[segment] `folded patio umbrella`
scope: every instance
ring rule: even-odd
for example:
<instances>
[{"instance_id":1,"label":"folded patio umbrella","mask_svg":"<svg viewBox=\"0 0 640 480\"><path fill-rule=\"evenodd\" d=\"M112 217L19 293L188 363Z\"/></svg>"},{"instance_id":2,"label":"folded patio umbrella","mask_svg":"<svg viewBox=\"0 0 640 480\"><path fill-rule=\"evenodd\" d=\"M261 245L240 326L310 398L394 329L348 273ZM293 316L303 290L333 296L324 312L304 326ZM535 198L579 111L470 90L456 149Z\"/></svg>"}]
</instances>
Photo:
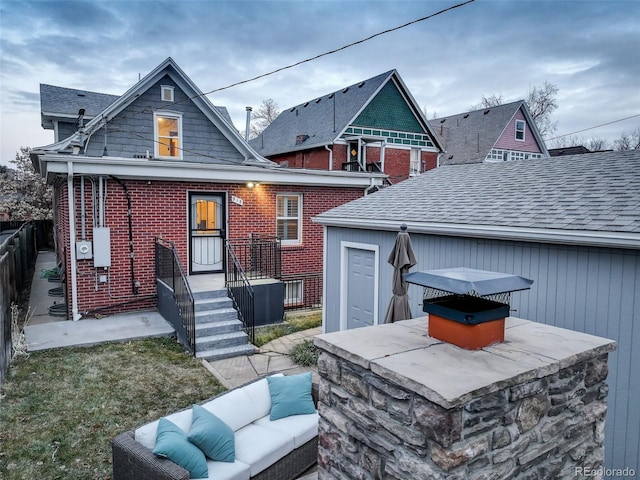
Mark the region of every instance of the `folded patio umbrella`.
<instances>
[{"instance_id":1,"label":"folded patio umbrella","mask_svg":"<svg viewBox=\"0 0 640 480\"><path fill-rule=\"evenodd\" d=\"M389 304L385 318L385 323L391 323L412 318L407 292L408 292L408 283L404 280L403 275L409 271L417 262L413 249L410 237L407 231L406 224L401 224L401 230L398 234L393 248L387 260L394 268L393 279L393 295Z\"/></svg>"}]
</instances>

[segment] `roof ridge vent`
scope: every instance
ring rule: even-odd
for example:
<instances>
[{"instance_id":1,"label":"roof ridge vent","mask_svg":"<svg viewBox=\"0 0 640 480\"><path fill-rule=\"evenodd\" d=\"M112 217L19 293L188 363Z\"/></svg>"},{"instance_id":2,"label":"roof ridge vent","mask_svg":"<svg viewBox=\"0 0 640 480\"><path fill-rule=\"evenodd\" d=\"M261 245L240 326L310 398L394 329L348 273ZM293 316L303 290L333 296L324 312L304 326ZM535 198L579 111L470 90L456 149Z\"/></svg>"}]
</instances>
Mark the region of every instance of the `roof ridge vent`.
<instances>
[{"instance_id":1,"label":"roof ridge vent","mask_svg":"<svg viewBox=\"0 0 640 480\"><path fill-rule=\"evenodd\" d=\"M349 89L349 87L347 87L343 89L342 92L343 93L347 93L347 92Z\"/></svg>"},{"instance_id":2,"label":"roof ridge vent","mask_svg":"<svg viewBox=\"0 0 640 480\"><path fill-rule=\"evenodd\" d=\"M365 84L365 81L362 81L359 85L358 83L358 88L362 88Z\"/></svg>"},{"instance_id":3,"label":"roof ridge vent","mask_svg":"<svg viewBox=\"0 0 640 480\"><path fill-rule=\"evenodd\" d=\"M489 113L490 111L490 109L488 109L484 111L483 114L485 115Z\"/></svg>"},{"instance_id":4,"label":"roof ridge vent","mask_svg":"<svg viewBox=\"0 0 640 480\"><path fill-rule=\"evenodd\" d=\"M466 113L463 117L464 119L465 117L465 119L469 117L469 113Z\"/></svg>"},{"instance_id":5,"label":"roof ridge vent","mask_svg":"<svg viewBox=\"0 0 640 480\"><path fill-rule=\"evenodd\" d=\"M334 97L334 93L330 93L332 94L329 94L327 98L330 99L332 99Z\"/></svg>"},{"instance_id":6,"label":"roof ridge vent","mask_svg":"<svg viewBox=\"0 0 640 480\"><path fill-rule=\"evenodd\" d=\"M316 104L320 102L321 101L321 97L320 97L316 99L315 102Z\"/></svg>"}]
</instances>

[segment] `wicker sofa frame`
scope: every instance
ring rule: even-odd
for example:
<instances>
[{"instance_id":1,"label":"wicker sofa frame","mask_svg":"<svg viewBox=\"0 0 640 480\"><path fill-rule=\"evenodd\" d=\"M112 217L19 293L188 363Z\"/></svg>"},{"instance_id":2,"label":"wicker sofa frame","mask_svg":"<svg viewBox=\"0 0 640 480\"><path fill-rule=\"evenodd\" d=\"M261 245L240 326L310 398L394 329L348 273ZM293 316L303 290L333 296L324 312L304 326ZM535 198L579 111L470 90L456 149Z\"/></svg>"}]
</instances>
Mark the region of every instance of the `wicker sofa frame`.
<instances>
[{"instance_id":1,"label":"wicker sofa frame","mask_svg":"<svg viewBox=\"0 0 640 480\"><path fill-rule=\"evenodd\" d=\"M147 448L135 440L135 429L123 433L112 439L112 454L113 480L189 480L189 472L168 459L158 458ZM293 480L317 463L318 445L318 436L311 440L291 452L250 479L256 480ZM253 381L212 397L199 403L204 404L231 391L246 386ZM313 384L312 392L314 403L317 408L318 396L318 384Z\"/></svg>"}]
</instances>

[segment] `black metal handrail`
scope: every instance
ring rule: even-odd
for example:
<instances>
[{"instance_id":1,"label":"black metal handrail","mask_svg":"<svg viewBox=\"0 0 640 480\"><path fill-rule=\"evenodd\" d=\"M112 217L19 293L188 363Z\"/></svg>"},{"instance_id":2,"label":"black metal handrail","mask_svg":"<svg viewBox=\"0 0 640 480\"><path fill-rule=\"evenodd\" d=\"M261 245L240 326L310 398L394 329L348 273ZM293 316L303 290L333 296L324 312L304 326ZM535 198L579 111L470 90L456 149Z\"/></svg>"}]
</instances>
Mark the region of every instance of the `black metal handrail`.
<instances>
[{"instance_id":1,"label":"black metal handrail","mask_svg":"<svg viewBox=\"0 0 640 480\"><path fill-rule=\"evenodd\" d=\"M279 238L274 236L265 236L253 233L249 238L241 239L228 240L226 244L231 246L238 263L247 279L251 280L268 278L279 279L281 276L281 243Z\"/></svg>"},{"instance_id":2,"label":"black metal handrail","mask_svg":"<svg viewBox=\"0 0 640 480\"><path fill-rule=\"evenodd\" d=\"M255 342L255 319L254 296L254 290L250 283L240 260L237 255L233 244L227 239L226 244L227 259L225 277L225 281L229 297L232 299L235 308L251 343Z\"/></svg>"},{"instance_id":3,"label":"black metal handrail","mask_svg":"<svg viewBox=\"0 0 640 480\"><path fill-rule=\"evenodd\" d=\"M174 243L158 237L155 244L155 257L156 279L164 284L172 293L174 304L170 306L163 303L164 297L161 293L159 285L158 289L159 309L164 318L170 322L176 331L178 339L192 355L196 355L195 332L195 302ZM178 319L174 313L178 314Z\"/></svg>"}]
</instances>

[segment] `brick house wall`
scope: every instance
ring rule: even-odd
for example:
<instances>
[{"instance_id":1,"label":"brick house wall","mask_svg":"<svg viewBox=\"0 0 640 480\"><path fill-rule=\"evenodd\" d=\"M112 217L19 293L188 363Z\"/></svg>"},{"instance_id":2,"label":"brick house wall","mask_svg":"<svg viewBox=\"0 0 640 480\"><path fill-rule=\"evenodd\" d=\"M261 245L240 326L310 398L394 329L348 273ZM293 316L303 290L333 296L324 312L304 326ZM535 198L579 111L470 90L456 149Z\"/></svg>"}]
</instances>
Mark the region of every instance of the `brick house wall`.
<instances>
[{"instance_id":1,"label":"brick house wall","mask_svg":"<svg viewBox=\"0 0 640 480\"><path fill-rule=\"evenodd\" d=\"M329 170L329 152L324 148L312 149L288 153L271 157L270 160L280 164L284 164L291 168L300 168ZM410 150L393 148L388 146L385 149L385 172L393 184L409 178L410 166ZM333 152L333 170L342 170L343 163L348 161L347 145L335 144L330 147ZM421 151L421 172L436 168L437 164L437 152ZM368 146L366 154L368 164L380 161L380 148L375 146Z\"/></svg>"},{"instance_id":2,"label":"brick house wall","mask_svg":"<svg viewBox=\"0 0 640 480\"><path fill-rule=\"evenodd\" d=\"M111 267L94 269L93 260L77 260L78 308L81 314L108 307L108 313L149 308L155 305L156 294L154 262L156 236L174 242L184 268L188 270L188 201L190 192L226 193L227 239L247 238L250 233L276 236L276 193L302 193L302 244L282 247L282 274L290 274L322 271L323 230L321 225L314 224L310 219L324 211L362 196L363 188L319 187L262 184L252 189L243 184L215 184L192 182L172 182L123 180L130 194L134 257L132 281L126 195L123 187L114 180L106 180L105 222L111 233ZM69 235L64 233L69 231L67 189L66 183L56 190L57 239L58 258L65 258L66 271L70 273ZM91 184L86 180L85 189L86 240L93 240L93 211L91 197ZM76 239L81 240L80 179L75 179ZM230 202L231 195L243 199L243 206ZM68 280L67 305L71 306L70 278ZM108 282L99 282L99 275L108 275ZM133 282L138 282L138 294L133 294Z\"/></svg>"}]
</instances>

